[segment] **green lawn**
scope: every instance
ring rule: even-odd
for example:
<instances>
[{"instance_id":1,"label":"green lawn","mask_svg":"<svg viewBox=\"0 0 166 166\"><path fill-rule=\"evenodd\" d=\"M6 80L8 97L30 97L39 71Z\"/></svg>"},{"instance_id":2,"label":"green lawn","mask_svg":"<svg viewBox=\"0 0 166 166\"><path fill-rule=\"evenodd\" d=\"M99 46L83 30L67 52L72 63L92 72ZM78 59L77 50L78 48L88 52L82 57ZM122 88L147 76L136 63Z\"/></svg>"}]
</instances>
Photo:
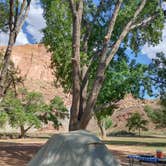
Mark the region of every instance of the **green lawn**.
<instances>
[{"instance_id":1,"label":"green lawn","mask_svg":"<svg viewBox=\"0 0 166 166\"><path fill-rule=\"evenodd\" d=\"M155 153L157 149L158 150L162 150L165 154L166 156L166 137L111 137L106 140L104 140L104 143L110 147L108 148L119 148L116 150L120 150L119 149L123 151L124 150L134 151L139 152L151 153Z\"/></svg>"}]
</instances>

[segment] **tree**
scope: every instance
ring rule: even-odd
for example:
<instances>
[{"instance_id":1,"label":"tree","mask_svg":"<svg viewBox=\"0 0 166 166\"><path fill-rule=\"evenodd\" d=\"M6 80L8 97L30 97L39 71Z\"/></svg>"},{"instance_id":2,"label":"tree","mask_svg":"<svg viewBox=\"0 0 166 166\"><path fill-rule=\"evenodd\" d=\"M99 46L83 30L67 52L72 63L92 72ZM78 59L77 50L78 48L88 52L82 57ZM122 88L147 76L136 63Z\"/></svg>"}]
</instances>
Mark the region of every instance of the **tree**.
<instances>
[{"instance_id":1,"label":"tree","mask_svg":"<svg viewBox=\"0 0 166 166\"><path fill-rule=\"evenodd\" d=\"M100 1L99 5L90 0L85 1L81 0L76 1L72 0L68 2L59 0L54 1L42 0L45 13L44 15L46 19L47 26L43 33L45 33L44 42L49 48L50 51L53 52L52 61L53 67L56 68L55 73L58 77L58 81L62 84L65 89L71 91L73 96L70 114L70 121L69 130L85 129L95 110L101 92L104 87L105 78L107 79L110 67L110 63L118 53L119 48L126 48L130 46L135 51L137 51L141 45L147 42L154 44L157 44L160 39L163 26L163 13L158 7L158 1L148 1L144 0L140 1L121 1L123 0L115 1ZM58 12L60 8L62 12ZM109 103L101 103L105 105Z\"/></svg>"},{"instance_id":2,"label":"tree","mask_svg":"<svg viewBox=\"0 0 166 166\"><path fill-rule=\"evenodd\" d=\"M25 89L20 89L17 97L14 95L16 94L11 91L9 91L1 103L0 123L3 124L8 121L12 128L13 127L20 128L20 138L26 137L25 136L26 132L32 128L40 128L43 122L47 123L51 120L53 122L55 127L58 128L60 124L59 119L65 117L65 115L62 116L62 113L65 113L66 109L63 104L62 100L56 96L49 105L45 104L43 98L43 97L40 93L34 92L29 92ZM56 108L57 110L54 114L55 109Z\"/></svg>"},{"instance_id":3,"label":"tree","mask_svg":"<svg viewBox=\"0 0 166 166\"><path fill-rule=\"evenodd\" d=\"M160 95L161 100L163 100L163 103L166 99L166 85L165 87L166 83L166 58L164 53L161 52L156 54L156 58L152 60L152 62L149 66L149 74L151 77L152 82L153 80L153 86L158 90L158 94Z\"/></svg>"},{"instance_id":4,"label":"tree","mask_svg":"<svg viewBox=\"0 0 166 166\"><path fill-rule=\"evenodd\" d=\"M154 109L149 106L147 106L144 108L148 116L156 126L158 128L165 128L166 126L166 107L162 102L161 100L159 104L161 104L161 108L157 109Z\"/></svg>"},{"instance_id":5,"label":"tree","mask_svg":"<svg viewBox=\"0 0 166 166\"><path fill-rule=\"evenodd\" d=\"M111 117L113 111L110 110L112 109L107 109L105 110L101 110L97 112L95 112L95 116L97 121L98 127L99 127L102 138L105 138L106 136L106 130L110 128L112 126L112 122Z\"/></svg>"},{"instance_id":6,"label":"tree","mask_svg":"<svg viewBox=\"0 0 166 166\"><path fill-rule=\"evenodd\" d=\"M28 13L30 6L31 0L25 0L21 1L17 0L11 0L9 1L2 1L0 4L0 8L2 8L2 13L4 24L0 28L5 26L6 27L9 29L9 39L7 47L4 55L3 64L0 70L0 99L1 101L3 97L7 91L7 90L9 86L8 81L6 81L6 77L8 72L8 70L10 63L10 59L12 51L12 49L16 41L18 35L21 29L28 14ZM9 17L7 23L8 23L7 25L5 24L6 16L6 15ZM4 10L6 13L7 14L4 14ZM6 11L5 10L6 8Z\"/></svg>"},{"instance_id":7,"label":"tree","mask_svg":"<svg viewBox=\"0 0 166 166\"><path fill-rule=\"evenodd\" d=\"M46 124L48 124L48 122L53 122L54 128L59 129L60 126L62 126L62 122L61 124L60 119L65 119L66 117L68 118L69 114L68 116L68 111L64 104L63 100L58 96L55 96L50 102L50 104L45 105L44 108L43 114L38 117Z\"/></svg>"},{"instance_id":8,"label":"tree","mask_svg":"<svg viewBox=\"0 0 166 166\"><path fill-rule=\"evenodd\" d=\"M152 62L149 66L149 75L151 76L152 84L155 88L157 92L156 91L157 95L155 95L160 97L160 102L161 108L156 110L150 109L145 108L148 113L149 116L152 120L157 126L158 127L162 128L166 127L166 85L166 58L164 53L160 52L161 53L157 53L156 58L152 60Z\"/></svg>"},{"instance_id":9,"label":"tree","mask_svg":"<svg viewBox=\"0 0 166 166\"><path fill-rule=\"evenodd\" d=\"M152 93L152 83L149 76L147 75L148 69L148 65L137 64L135 60L130 60L123 52L125 51L121 48L118 52L118 57L112 60L110 64L110 70L106 72L106 77L102 88L98 97L98 98L95 109L95 114L98 124L99 127L101 131L101 135L106 135L104 124L105 124L105 122L106 118L108 123L110 118L113 112L118 105L117 104L120 99L124 98L125 94L127 94L131 93L134 97L138 98L142 98L145 90L147 91L150 96Z\"/></svg>"},{"instance_id":10,"label":"tree","mask_svg":"<svg viewBox=\"0 0 166 166\"><path fill-rule=\"evenodd\" d=\"M132 131L138 130L139 132L139 137L141 134L141 129L145 131L147 130L146 124L147 126L148 121L143 118L137 111L136 113L132 114L130 118L129 118L127 122L126 127L128 127L129 131L134 130Z\"/></svg>"}]
</instances>

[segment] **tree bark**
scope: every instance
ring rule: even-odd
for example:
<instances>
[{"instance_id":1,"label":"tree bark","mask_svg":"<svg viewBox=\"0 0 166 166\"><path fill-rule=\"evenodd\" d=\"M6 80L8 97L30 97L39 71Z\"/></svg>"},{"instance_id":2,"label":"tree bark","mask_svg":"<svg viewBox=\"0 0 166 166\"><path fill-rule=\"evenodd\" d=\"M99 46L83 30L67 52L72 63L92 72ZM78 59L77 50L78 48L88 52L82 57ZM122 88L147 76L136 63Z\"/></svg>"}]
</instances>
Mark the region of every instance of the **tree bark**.
<instances>
[{"instance_id":1,"label":"tree bark","mask_svg":"<svg viewBox=\"0 0 166 166\"><path fill-rule=\"evenodd\" d=\"M26 132L24 128L24 126L20 126L20 138L25 138L25 134Z\"/></svg>"},{"instance_id":2,"label":"tree bark","mask_svg":"<svg viewBox=\"0 0 166 166\"><path fill-rule=\"evenodd\" d=\"M72 54L72 77L73 79L72 104L70 112L70 117L69 130L77 130L79 127L78 118L80 106L80 80L81 76L80 67L80 48L81 30L81 26L83 10L83 1L81 0L76 3L76 4L71 0L70 1L70 6L72 11L73 25L73 29Z\"/></svg>"},{"instance_id":3,"label":"tree bark","mask_svg":"<svg viewBox=\"0 0 166 166\"><path fill-rule=\"evenodd\" d=\"M8 45L5 53L4 59L3 66L1 70L0 81L0 100L2 99L5 93L7 85L5 85L7 82L6 83L7 79L6 81L7 77L6 79L7 73L7 71L10 64L10 58L12 51L13 46L15 42L15 35L12 31L10 34Z\"/></svg>"},{"instance_id":4,"label":"tree bark","mask_svg":"<svg viewBox=\"0 0 166 166\"><path fill-rule=\"evenodd\" d=\"M106 138L106 132L104 124L100 121L97 122L97 123L100 130L101 136L102 138Z\"/></svg>"}]
</instances>

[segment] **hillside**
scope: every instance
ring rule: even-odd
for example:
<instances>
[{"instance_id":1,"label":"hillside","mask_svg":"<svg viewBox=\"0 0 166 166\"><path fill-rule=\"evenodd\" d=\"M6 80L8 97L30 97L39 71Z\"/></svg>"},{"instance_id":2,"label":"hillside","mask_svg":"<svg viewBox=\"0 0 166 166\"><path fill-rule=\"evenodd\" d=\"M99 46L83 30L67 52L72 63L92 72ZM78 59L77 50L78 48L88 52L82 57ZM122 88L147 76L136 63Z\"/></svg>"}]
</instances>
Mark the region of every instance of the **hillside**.
<instances>
[{"instance_id":1,"label":"hillside","mask_svg":"<svg viewBox=\"0 0 166 166\"><path fill-rule=\"evenodd\" d=\"M126 130L127 128L125 127L127 123L128 118L134 113L137 112L141 114L146 120L150 121L150 120L147 115L145 111L144 112L144 107L148 105L155 109L158 108L159 108L158 101L159 100L146 100L136 99L130 94L126 95L123 99L118 102L118 109L116 109L111 118L113 123L113 130ZM155 129L155 125L151 122L149 122L148 127L150 129Z\"/></svg>"},{"instance_id":2,"label":"hillside","mask_svg":"<svg viewBox=\"0 0 166 166\"><path fill-rule=\"evenodd\" d=\"M54 77L52 69L50 68L51 62L51 54L47 51L43 45L39 44L34 45L15 46L13 49L12 56L12 60L14 63L15 67L19 69L20 74L24 80L24 84L27 89L31 91L36 91L41 92L44 96L44 97L47 102L51 100L54 96L58 96L62 97L67 107L70 107L71 103L71 95L69 94L65 94L63 91L62 87L55 88L54 83ZM0 47L0 50L4 50L4 47Z\"/></svg>"},{"instance_id":3,"label":"hillside","mask_svg":"<svg viewBox=\"0 0 166 166\"><path fill-rule=\"evenodd\" d=\"M41 92L44 96L45 100L48 102L55 96L60 96L64 101L65 104L69 109L71 105L71 95L69 94L65 94L63 91L62 87L55 87L54 84L54 80L55 78L53 74L53 70L50 68L51 62L51 53L47 52L46 48L41 44L36 44L34 45L15 46L13 49L12 56L12 62L13 60L15 66L19 71L24 80L24 84L27 89L31 91L36 91ZM114 112L112 116L113 126L113 130L122 130L126 129L125 125L127 121L128 117L130 117L133 112L138 112L147 119L149 119L144 111L144 106L147 105L151 105L154 109L157 105L157 101L153 100L140 100L133 98L131 94L127 95L126 95L124 99L118 102L119 108ZM92 130L96 130L96 123L93 122L95 121L91 121L90 125L89 125ZM155 126L151 123L149 125L152 129ZM4 47L0 47L0 50L4 50L6 48ZM68 126L67 122L65 122L65 126Z\"/></svg>"}]
</instances>

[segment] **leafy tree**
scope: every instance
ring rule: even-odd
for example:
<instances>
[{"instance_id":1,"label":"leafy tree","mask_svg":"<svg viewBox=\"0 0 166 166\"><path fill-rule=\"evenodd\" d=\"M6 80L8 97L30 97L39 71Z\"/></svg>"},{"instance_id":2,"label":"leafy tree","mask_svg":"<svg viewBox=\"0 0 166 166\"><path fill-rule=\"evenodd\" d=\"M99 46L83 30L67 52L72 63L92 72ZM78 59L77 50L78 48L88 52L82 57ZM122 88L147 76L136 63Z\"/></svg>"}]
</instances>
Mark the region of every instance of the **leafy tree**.
<instances>
[{"instance_id":1,"label":"leafy tree","mask_svg":"<svg viewBox=\"0 0 166 166\"><path fill-rule=\"evenodd\" d=\"M46 20L47 26L44 32L45 36L44 41L45 44L53 54L52 59L52 64L55 69L55 73L57 76L58 80L66 90L72 91L73 97L70 113L70 121L69 130L85 129L88 123L97 107L103 107L100 105L107 105L110 100L105 100L102 91L109 93L115 93L115 98L111 99L113 103L117 98L122 96L117 96L116 89L107 91L108 84L113 84L116 82L120 84L116 78L114 82L108 80L108 78L112 78L112 74L116 75L116 71L112 66L120 56L119 52L122 47L125 50L128 46L136 52L138 52L141 45L145 44L147 42L150 44L157 44L161 38L161 31L163 27L163 22L164 18L162 12L158 6L158 0L150 1L143 0L137 1L130 0L128 1L123 0L111 1L99 1L99 4L91 0L84 1L80 0L76 1L72 0L68 1L56 0L51 1L47 0L42 0L45 13L44 15ZM119 69L121 72L121 76L123 76L123 68ZM140 66L140 70L142 73L144 67ZM125 81L125 76L120 78ZM137 80L137 85L142 83ZM149 88L146 84L144 88ZM120 61L123 63L123 57ZM122 89L126 89L122 85ZM134 83L132 89L134 89ZM133 75L135 77L134 72Z\"/></svg>"},{"instance_id":2,"label":"leafy tree","mask_svg":"<svg viewBox=\"0 0 166 166\"><path fill-rule=\"evenodd\" d=\"M65 108L63 100L60 97L56 96L54 96L56 97L52 99L49 105L45 105L44 108L44 114L40 115L40 119L45 123L48 124L49 121L53 122L55 128L58 129L60 125L61 127L62 125L59 119L66 119L64 118L68 117L68 111L66 107Z\"/></svg>"},{"instance_id":3,"label":"leafy tree","mask_svg":"<svg viewBox=\"0 0 166 166\"><path fill-rule=\"evenodd\" d=\"M145 108L145 112L146 110L148 117L153 121L151 122L155 123L157 128L165 128L166 126L166 107L162 104L161 103L161 108L159 109L153 109L149 106L146 106Z\"/></svg>"},{"instance_id":4,"label":"leafy tree","mask_svg":"<svg viewBox=\"0 0 166 166\"><path fill-rule=\"evenodd\" d=\"M0 70L0 99L1 101L10 86L10 83L6 80L10 66L10 59L12 51L12 49L16 41L18 35L21 29L28 14L28 13L30 6L31 0L25 0L21 1L17 0L10 0L8 1L1 1L0 4L1 13L0 13L2 16L2 21L4 21L0 23L0 27L3 31L4 27L7 30L9 30L9 39L8 44L6 50L4 54L3 60L3 64ZM8 17L8 20L6 20L6 17Z\"/></svg>"},{"instance_id":5,"label":"leafy tree","mask_svg":"<svg viewBox=\"0 0 166 166\"><path fill-rule=\"evenodd\" d=\"M11 126L12 127L20 128L20 138L25 137L26 132L33 127L36 128L40 128L43 122L53 121L55 127L56 127L60 126L59 119L65 117L60 114L60 113L66 111L66 110L60 98L56 97L52 101L50 105L45 104L43 98L41 94L36 92L29 92L25 89L20 89L17 98L15 95L12 91L9 91L5 97L1 104L1 107L2 111L0 115L0 124L4 124L7 120ZM53 112L56 107L57 111L57 112L53 113Z\"/></svg>"},{"instance_id":6,"label":"leafy tree","mask_svg":"<svg viewBox=\"0 0 166 166\"><path fill-rule=\"evenodd\" d=\"M129 131L134 130L132 131L138 130L139 132L139 137L141 133L141 129L145 131L147 130L146 124L147 126L148 121L143 118L140 114L136 112L137 113L132 114L132 115L128 120L127 125L126 123L126 127L128 127Z\"/></svg>"},{"instance_id":7,"label":"leafy tree","mask_svg":"<svg viewBox=\"0 0 166 166\"><path fill-rule=\"evenodd\" d=\"M107 109L103 110L101 112L101 110L97 112L95 112L95 115L99 129L100 129L101 135L103 138L106 137L106 130L109 129L112 125L112 121L110 117L111 117L113 111L110 109Z\"/></svg>"},{"instance_id":8,"label":"leafy tree","mask_svg":"<svg viewBox=\"0 0 166 166\"><path fill-rule=\"evenodd\" d=\"M158 93L160 96L161 100L163 100L163 103L166 99L166 85L165 87L166 83L166 58L164 53L161 52L156 54L156 58L152 60L152 62L149 66L149 72L151 76L151 80L153 81L153 85L154 85L157 90L158 88Z\"/></svg>"},{"instance_id":9,"label":"leafy tree","mask_svg":"<svg viewBox=\"0 0 166 166\"><path fill-rule=\"evenodd\" d=\"M152 60L152 62L149 66L149 75L151 76L152 84L156 89L157 93L156 91L157 94L160 98L160 102L161 108L157 110L147 110L149 114L149 115L153 121L154 122L158 125L156 126L162 128L162 127L166 127L166 58L164 53L160 52L161 53L157 53L156 58Z\"/></svg>"},{"instance_id":10,"label":"leafy tree","mask_svg":"<svg viewBox=\"0 0 166 166\"><path fill-rule=\"evenodd\" d=\"M0 18L1 16L0 25L0 31L6 31L7 29L8 16L8 12L5 11L8 11L8 5L6 3L2 2L0 2Z\"/></svg>"}]
</instances>

